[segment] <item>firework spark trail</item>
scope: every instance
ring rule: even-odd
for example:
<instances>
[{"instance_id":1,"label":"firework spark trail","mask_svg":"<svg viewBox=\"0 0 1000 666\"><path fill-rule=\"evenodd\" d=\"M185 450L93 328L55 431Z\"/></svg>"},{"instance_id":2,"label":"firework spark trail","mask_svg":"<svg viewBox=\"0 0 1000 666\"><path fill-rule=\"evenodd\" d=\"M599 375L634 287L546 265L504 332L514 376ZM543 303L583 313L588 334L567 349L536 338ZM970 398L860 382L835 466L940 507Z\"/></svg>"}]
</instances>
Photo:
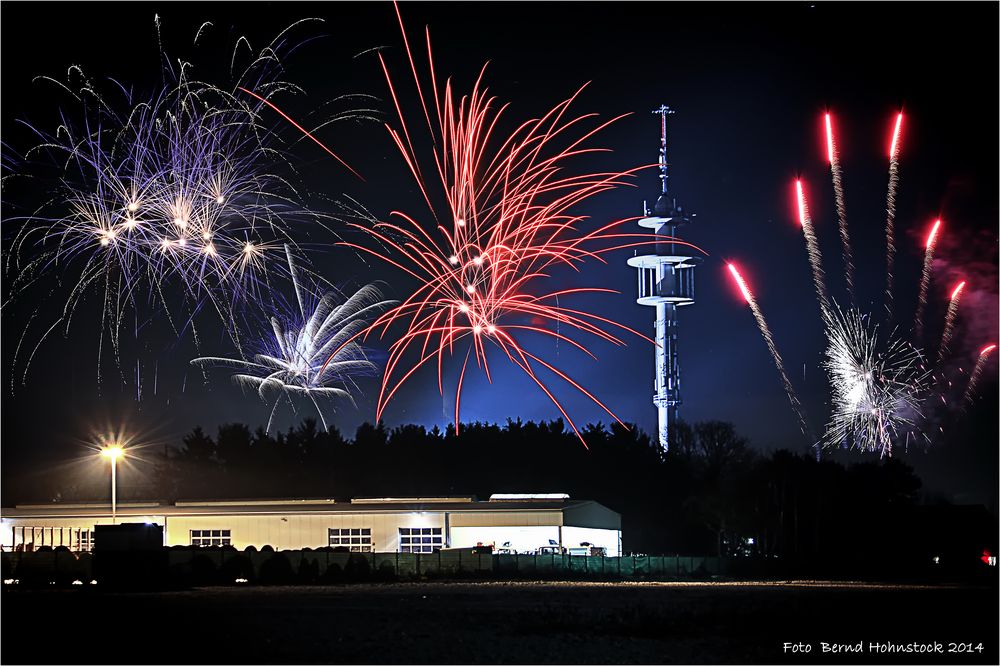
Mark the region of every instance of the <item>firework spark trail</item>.
<instances>
[{"instance_id":1,"label":"firework spark trail","mask_svg":"<svg viewBox=\"0 0 1000 666\"><path fill-rule=\"evenodd\" d=\"M606 151L586 146L594 135L623 116L603 122L592 121L596 114L570 115L569 108L583 88L542 116L518 124L513 133L501 136L500 121L508 105L497 106L483 86L484 67L468 95L455 94L451 78L438 85L428 32L426 50L431 90L423 89L401 16L398 16L413 80L434 146L429 170L415 149L408 120L386 61L379 55L398 120L398 129L386 126L419 189L434 222L429 230L416 218L404 212L394 212L392 221L350 225L378 243L379 250L351 242L340 243L393 265L418 281L408 298L373 322L362 334L385 336L393 324L406 327L390 347L377 406L377 419L397 392L423 365L435 364L439 391L444 396L444 357L465 356L455 396L455 426L458 431L462 387L473 362L492 383L488 349L522 370L552 402L582 442L582 437L563 405L539 375L542 370L554 375L619 420L603 402L563 371L527 350L520 337L528 333L566 343L593 357L589 349L561 329L568 328L618 346L625 343L607 328L629 332L655 344L651 339L608 318L560 304L573 294L619 292L600 288L573 288L547 292L542 285L553 269L564 266L577 271L584 261L600 260L607 251L656 243L646 234L618 232L618 227L635 219L613 221L587 233L579 228L586 218L572 211L579 203L626 183L637 170L567 175L567 162L574 157ZM674 245L692 246L674 238Z\"/></svg>"},{"instance_id":2,"label":"firework spark trail","mask_svg":"<svg viewBox=\"0 0 1000 666\"><path fill-rule=\"evenodd\" d=\"M922 337L923 329L923 317L927 302L927 296L932 270L934 253L942 220L938 219L934 223L925 242L925 253L921 277L917 307L914 320L914 339L919 343Z\"/></svg>"},{"instance_id":3,"label":"firework spark trail","mask_svg":"<svg viewBox=\"0 0 1000 666\"><path fill-rule=\"evenodd\" d=\"M948 346L952 337L958 309L962 293L967 282L962 281L953 289L946 314L945 321L939 348L937 360L939 364L943 359L948 350Z\"/></svg>"},{"instance_id":4,"label":"firework spark trail","mask_svg":"<svg viewBox=\"0 0 1000 666\"><path fill-rule=\"evenodd\" d=\"M320 295L302 284L299 268L295 264L290 248L286 245L285 252L294 295L295 313L289 317L271 316L270 321L271 335L258 343L259 351L251 361L242 358L200 357L192 360L191 364L200 367L227 367L243 371L231 377L238 386L255 390L261 399L268 403L267 393L274 391L266 431L270 431L279 406L285 400L295 409L294 397L307 398L317 413L325 430L329 427L318 399L342 398L354 403L351 389L357 389L356 378L376 374L378 368L368 359L363 347L354 341L358 332L366 328L371 319L394 305L395 301L383 300L379 290L372 285L364 286L346 300L332 290Z\"/></svg>"},{"instance_id":5,"label":"firework spark trail","mask_svg":"<svg viewBox=\"0 0 1000 666\"><path fill-rule=\"evenodd\" d=\"M899 177L899 168L900 136L903 113L899 112L896 119L889 150L889 175L886 204L886 263L887 269L886 278L885 306L891 320L893 316L893 268L895 252L894 228L895 212L896 205L895 200Z\"/></svg>"},{"instance_id":6,"label":"firework spark trail","mask_svg":"<svg viewBox=\"0 0 1000 666\"><path fill-rule=\"evenodd\" d=\"M763 338L771 354L782 381L786 394L799 422L801 433L813 443L815 439L805 417L803 408L799 400L792 384L785 370L782 358L776 347L772 335L764 317L749 287L736 266L730 262L727 267L746 302L749 306Z\"/></svg>"},{"instance_id":7,"label":"firework spark trail","mask_svg":"<svg viewBox=\"0 0 1000 666\"><path fill-rule=\"evenodd\" d=\"M41 76L75 97L79 117L66 115L54 136L34 129L43 142L29 153L50 154L61 168L60 189L34 214L21 220L4 265L17 274L19 295L52 271L71 285L60 316L67 336L73 314L90 292L101 294L101 350L107 336L114 359L121 366L120 349L124 321L134 313L135 331L161 316L178 336L195 330L195 319L202 310L214 311L238 347L237 312L248 302L268 297L270 272L282 273L283 264L272 261L295 223L307 219L326 229L323 215L307 211L297 187L277 171L295 172L283 159L278 132L260 122L267 99L250 102L233 94L245 85L267 89L269 95L298 89L278 78L283 68L278 55L295 46L285 38L288 28L259 54L249 53L250 64L235 73L236 83L232 91L189 77L186 63L175 69L163 52L163 85L148 98L138 99L121 86L110 96L103 96L74 67L66 84ZM97 99L96 107L82 102L84 98ZM30 356L23 366L25 377L31 364Z\"/></svg>"},{"instance_id":8,"label":"firework spark trail","mask_svg":"<svg viewBox=\"0 0 1000 666\"><path fill-rule=\"evenodd\" d=\"M980 352L973 370L970 374L968 383L962 399L962 405L971 405L974 399L974 395L979 379L992 352L996 350L997 346L993 343L984 347Z\"/></svg>"},{"instance_id":9,"label":"firework spark trail","mask_svg":"<svg viewBox=\"0 0 1000 666\"><path fill-rule=\"evenodd\" d=\"M833 309L828 319L827 332L828 345L823 365L828 373L832 396L831 416L823 437L823 447L833 448L845 443L864 452L877 452L883 457L892 455L894 442L902 437L907 443L917 430L916 423L922 417L920 405L927 390L930 371L923 369L923 358L916 348L892 335L882 347L879 338L877 325L872 325L870 318L854 310L844 313Z\"/></svg>"},{"instance_id":10,"label":"firework spark trail","mask_svg":"<svg viewBox=\"0 0 1000 666\"><path fill-rule=\"evenodd\" d=\"M841 168L832 126L831 113L825 113L825 121L828 159L830 166L838 219L838 225L845 268L845 277L852 306L856 303L854 280L854 270L851 246L847 221Z\"/></svg>"},{"instance_id":11,"label":"firework spark trail","mask_svg":"<svg viewBox=\"0 0 1000 666\"><path fill-rule=\"evenodd\" d=\"M830 304L825 282L825 277L822 267L822 258L818 243L809 213L803 189L801 180L795 180L798 219L803 230L814 283L821 309L821 314L825 318L830 309Z\"/></svg>"}]
</instances>

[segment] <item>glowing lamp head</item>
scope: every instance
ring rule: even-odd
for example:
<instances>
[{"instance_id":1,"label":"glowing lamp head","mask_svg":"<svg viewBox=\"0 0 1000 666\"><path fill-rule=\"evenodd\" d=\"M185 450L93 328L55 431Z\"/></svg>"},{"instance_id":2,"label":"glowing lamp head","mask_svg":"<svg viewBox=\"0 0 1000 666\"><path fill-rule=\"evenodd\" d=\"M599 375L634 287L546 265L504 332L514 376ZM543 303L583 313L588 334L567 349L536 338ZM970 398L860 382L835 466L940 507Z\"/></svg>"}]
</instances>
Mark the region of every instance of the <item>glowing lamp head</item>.
<instances>
[{"instance_id":1,"label":"glowing lamp head","mask_svg":"<svg viewBox=\"0 0 1000 666\"><path fill-rule=\"evenodd\" d=\"M956 286L951 295L950 299L953 301L960 295L966 283L967 282L963 281Z\"/></svg>"},{"instance_id":2,"label":"glowing lamp head","mask_svg":"<svg viewBox=\"0 0 1000 666\"><path fill-rule=\"evenodd\" d=\"M941 220L937 219L933 225L931 230L927 236L925 248L930 248L934 245L939 229L941 225Z\"/></svg>"},{"instance_id":3,"label":"glowing lamp head","mask_svg":"<svg viewBox=\"0 0 1000 666\"><path fill-rule=\"evenodd\" d=\"M124 450L122 446L115 444L117 445L112 445L102 448L100 452L101 456L113 461L117 460L124 456Z\"/></svg>"}]
</instances>

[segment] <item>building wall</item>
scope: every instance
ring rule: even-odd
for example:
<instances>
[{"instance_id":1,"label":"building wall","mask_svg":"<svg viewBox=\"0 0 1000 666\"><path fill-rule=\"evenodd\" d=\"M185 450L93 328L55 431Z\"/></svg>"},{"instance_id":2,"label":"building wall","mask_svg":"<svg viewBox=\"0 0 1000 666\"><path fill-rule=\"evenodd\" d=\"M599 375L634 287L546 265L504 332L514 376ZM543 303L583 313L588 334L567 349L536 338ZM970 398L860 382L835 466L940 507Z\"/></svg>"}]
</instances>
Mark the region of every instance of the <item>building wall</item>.
<instances>
[{"instance_id":1,"label":"building wall","mask_svg":"<svg viewBox=\"0 0 1000 666\"><path fill-rule=\"evenodd\" d=\"M585 508L572 514L558 510L504 510L501 503L496 510L394 512L390 510L357 512L215 513L171 515L118 515L117 523L151 522L163 525L165 546L192 545L192 530L229 530L230 545L241 550L249 546L259 548L268 545L280 550L323 547L329 544L329 529L348 530L369 530L372 549L378 552L393 552L401 550L400 528L438 531L438 534L420 534L421 543L429 538L432 546L473 547L478 543L493 544L498 548L509 541L513 550L528 552L549 544L550 539L569 547L585 541L606 547L609 555L618 554L620 541L619 521L613 512ZM7 517L0 519L0 544L7 550L27 543L34 547L63 545L75 550L79 547L80 530L92 530L96 524L111 524L111 515L70 517ZM22 529L26 527L26 532L22 543ZM576 527L582 523L590 527Z\"/></svg>"},{"instance_id":2,"label":"building wall","mask_svg":"<svg viewBox=\"0 0 1000 666\"><path fill-rule=\"evenodd\" d=\"M493 545L495 549L508 548L520 553L532 552L541 546L549 545L549 539L559 542L559 526L475 526L451 527L451 539L452 547L459 548L467 548L479 545ZM508 541L510 546L504 546Z\"/></svg>"},{"instance_id":3,"label":"building wall","mask_svg":"<svg viewBox=\"0 0 1000 666\"><path fill-rule=\"evenodd\" d=\"M582 543L587 542L596 546L605 547L607 556L619 556L621 552L621 530L615 530L596 528L588 528L569 526L564 526L562 530L563 534L563 545L568 548L577 547Z\"/></svg>"},{"instance_id":4,"label":"building wall","mask_svg":"<svg viewBox=\"0 0 1000 666\"><path fill-rule=\"evenodd\" d=\"M268 544L277 550L322 547L328 545L329 529L370 529L373 549L379 552L391 552L399 550L399 528L440 528L443 546L444 516L440 513L393 513L284 514L230 515L195 515L171 516L167 518L165 538L167 545L190 545L192 530L231 530L231 545L241 550L250 545L258 549Z\"/></svg>"}]
</instances>

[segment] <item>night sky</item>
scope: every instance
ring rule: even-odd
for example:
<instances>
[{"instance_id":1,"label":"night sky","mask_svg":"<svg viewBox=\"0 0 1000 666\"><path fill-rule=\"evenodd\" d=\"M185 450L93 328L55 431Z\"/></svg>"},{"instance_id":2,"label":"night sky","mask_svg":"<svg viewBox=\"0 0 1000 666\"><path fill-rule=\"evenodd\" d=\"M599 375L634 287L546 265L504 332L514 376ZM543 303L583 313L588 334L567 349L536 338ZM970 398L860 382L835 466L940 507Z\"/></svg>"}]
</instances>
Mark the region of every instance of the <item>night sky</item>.
<instances>
[{"instance_id":1,"label":"night sky","mask_svg":"<svg viewBox=\"0 0 1000 666\"><path fill-rule=\"evenodd\" d=\"M794 216L792 182L804 177L833 297L846 299L833 199L821 130L822 112L828 107L835 113L861 309L876 312L882 307L887 146L895 112L905 112L897 218L896 302L904 322L913 316L926 227L939 214L945 221L928 312L928 332L939 334L947 292L959 275L969 281L953 346L954 368L970 369L977 349L997 338L997 5L992 3L695 4L595 3L403 3L402 13L414 42L429 24L439 76L451 75L460 89L470 88L484 61L491 92L511 104L508 122L542 113L590 81L574 108L608 117L631 112L594 142L614 150L601 156L597 168L619 170L656 162L659 122L649 111L665 102L678 111L671 119L671 187L679 202L698 216L682 235L709 253L697 276L697 304L680 312L683 419L730 421L760 449L807 447L755 323L725 274L725 260L736 260L752 285L815 430L826 421L828 390L820 366L823 337L803 240ZM4 150L22 154L33 142L19 120L52 130L58 122L58 99L32 78L44 74L61 77L70 64L80 64L93 79L109 76L152 91L160 77L153 14L160 14L166 53L195 62L203 80L225 70L235 37L242 34L258 49L289 23L312 15L326 20L297 32L308 41L285 61L288 78L309 94L284 100L288 113L305 119L325 101L351 92L375 95L385 119L395 119L374 49L382 46L407 104L418 110L392 4L374 3L250 3L6 4L2 29ZM187 363L198 351L163 328L145 331L138 351L147 369L158 368L156 393L147 377L139 404L133 386L122 386L113 358L104 358L98 387L98 300L88 299L66 338L55 336L42 346L22 387L22 365L12 369L15 347L32 309L23 304L3 311L3 461L5 478L22 467L40 469L77 455L96 431L124 425L149 441L175 442L197 424L212 432L221 422L266 422L268 408L230 384L224 372L210 373L208 383ZM426 216L426 208L383 126L372 123L326 127L320 138L366 177L360 182L307 140L290 148L307 187L328 197L352 196L384 220L393 209ZM621 349L588 338L598 363L562 345L534 339L530 345L596 392L622 419L654 432L652 346L634 337ZM993 503L996 492L996 359L981 382L982 398L960 443L938 436L939 451L906 455L930 486L955 498ZM558 410L518 369L497 361L492 386L476 372L466 378L461 420L552 419ZM609 287L623 293L580 298L576 304L651 335L654 310L635 305L635 275L625 250L608 256L608 264L554 274L553 285ZM320 274L345 288L383 279L389 296L404 296L410 285L397 270L361 261L316 230L303 239ZM384 414L387 426L411 422L444 427L453 411L453 387L438 395L433 369L412 379ZM655 170L647 170L629 187L602 195L584 206L592 225L635 215L659 193ZM373 417L377 381L367 380L356 410L342 403L331 420L346 434ZM37 189L14 181L3 188L5 218L35 208ZM608 421L607 415L568 386L556 390L577 422ZM233 346L206 324L202 352L230 356ZM215 24L196 50L190 42L204 20ZM454 359L444 380L454 387L461 359ZM278 421L283 429L310 413L306 410Z\"/></svg>"}]
</instances>

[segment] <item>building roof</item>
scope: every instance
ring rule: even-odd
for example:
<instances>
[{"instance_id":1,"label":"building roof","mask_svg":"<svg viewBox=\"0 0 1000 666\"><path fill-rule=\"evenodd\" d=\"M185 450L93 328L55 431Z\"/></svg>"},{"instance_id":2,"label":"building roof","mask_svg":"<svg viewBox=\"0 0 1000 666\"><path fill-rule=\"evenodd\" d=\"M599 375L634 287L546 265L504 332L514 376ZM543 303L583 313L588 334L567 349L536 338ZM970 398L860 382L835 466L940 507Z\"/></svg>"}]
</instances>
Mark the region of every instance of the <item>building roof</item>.
<instances>
[{"instance_id":1,"label":"building roof","mask_svg":"<svg viewBox=\"0 0 1000 666\"><path fill-rule=\"evenodd\" d=\"M563 499L533 499L477 501L470 497L384 498L359 498L339 502L332 499L223 500L219 501L184 500L173 503L157 502L119 503L115 511L119 517L134 517L221 514L354 513L448 512L562 511L600 504L590 500L572 500L567 496ZM2 518L66 518L110 514L110 502L18 505L13 508L0 509Z\"/></svg>"}]
</instances>

